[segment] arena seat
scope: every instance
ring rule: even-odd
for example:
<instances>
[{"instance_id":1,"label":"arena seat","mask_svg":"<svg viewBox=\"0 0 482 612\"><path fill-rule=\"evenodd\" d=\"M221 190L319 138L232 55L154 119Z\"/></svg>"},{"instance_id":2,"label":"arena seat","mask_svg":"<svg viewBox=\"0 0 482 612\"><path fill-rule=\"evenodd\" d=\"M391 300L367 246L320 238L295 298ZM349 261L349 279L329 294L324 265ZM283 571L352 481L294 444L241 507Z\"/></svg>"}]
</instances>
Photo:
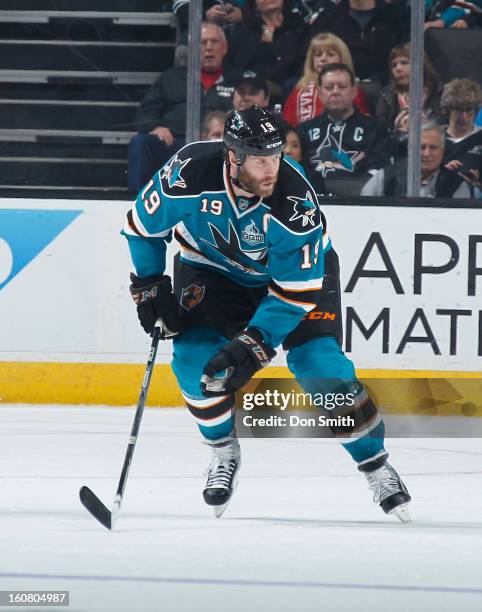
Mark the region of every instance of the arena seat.
<instances>
[{"instance_id":1,"label":"arena seat","mask_svg":"<svg viewBox=\"0 0 482 612\"><path fill-rule=\"evenodd\" d=\"M0 51L2 58L0 73L0 187L33 189L36 185L41 189L64 187L75 189L105 188L126 189L127 143L134 132L133 121L135 109L149 86L159 74L173 63L175 43L175 23L166 2L149 0L5 0L0 11Z\"/></svg>"},{"instance_id":2,"label":"arena seat","mask_svg":"<svg viewBox=\"0 0 482 612\"><path fill-rule=\"evenodd\" d=\"M481 67L482 49L482 36L481 29L428 29L425 35L425 49L444 83L456 78L468 78L478 81L482 86L482 71Z\"/></svg>"}]
</instances>

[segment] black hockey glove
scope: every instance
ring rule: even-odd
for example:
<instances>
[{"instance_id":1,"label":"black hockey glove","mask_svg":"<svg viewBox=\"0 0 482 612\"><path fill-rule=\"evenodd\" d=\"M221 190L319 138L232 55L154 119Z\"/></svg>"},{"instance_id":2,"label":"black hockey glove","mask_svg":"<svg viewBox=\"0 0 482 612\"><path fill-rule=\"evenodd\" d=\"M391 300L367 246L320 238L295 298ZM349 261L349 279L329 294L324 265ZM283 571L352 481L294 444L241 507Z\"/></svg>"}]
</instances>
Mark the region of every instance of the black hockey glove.
<instances>
[{"instance_id":1,"label":"black hockey glove","mask_svg":"<svg viewBox=\"0 0 482 612\"><path fill-rule=\"evenodd\" d=\"M131 281L130 290L132 297L137 306L137 311L139 320L146 333L150 334L154 331L155 325L158 319L162 319L161 332L161 339L167 339L177 335L180 330L180 324L179 305L176 297L172 292L171 280L169 276L163 275L157 275L140 278L131 272L130 279Z\"/></svg>"},{"instance_id":2,"label":"black hockey glove","mask_svg":"<svg viewBox=\"0 0 482 612\"><path fill-rule=\"evenodd\" d=\"M236 336L233 341L223 346L220 350L207 364L204 369L204 373L201 379L201 387L203 394L207 397L215 397L230 394L242 388L255 372L268 365L277 352L265 344L260 332L254 328L249 328Z\"/></svg>"}]
</instances>

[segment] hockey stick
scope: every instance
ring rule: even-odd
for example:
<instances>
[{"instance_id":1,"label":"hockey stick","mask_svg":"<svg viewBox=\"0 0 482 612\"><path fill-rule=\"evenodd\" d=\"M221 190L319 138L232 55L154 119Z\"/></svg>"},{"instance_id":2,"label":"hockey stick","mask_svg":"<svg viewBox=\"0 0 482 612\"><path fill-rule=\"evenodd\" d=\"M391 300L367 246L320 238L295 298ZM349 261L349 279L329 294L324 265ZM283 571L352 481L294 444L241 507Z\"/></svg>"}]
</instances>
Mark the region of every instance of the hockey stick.
<instances>
[{"instance_id":1,"label":"hockey stick","mask_svg":"<svg viewBox=\"0 0 482 612\"><path fill-rule=\"evenodd\" d=\"M113 505L111 512L94 493L89 487L82 486L79 492L80 500L87 510L103 525L108 529L113 530L114 526L122 501L129 471L136 443L152 373L161 333L162 321L158 320L155 327L141 390L133 423L131 428L128 445Z\"/></svg>"}]
</instances>

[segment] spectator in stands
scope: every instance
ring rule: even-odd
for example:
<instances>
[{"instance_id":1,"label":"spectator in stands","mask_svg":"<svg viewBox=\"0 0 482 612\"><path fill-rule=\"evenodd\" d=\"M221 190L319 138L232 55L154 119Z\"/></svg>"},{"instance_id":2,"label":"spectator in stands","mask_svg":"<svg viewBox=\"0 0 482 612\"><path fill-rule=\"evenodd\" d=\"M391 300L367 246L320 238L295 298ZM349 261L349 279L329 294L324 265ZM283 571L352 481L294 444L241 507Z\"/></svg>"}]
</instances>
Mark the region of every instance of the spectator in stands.
<instances>
[{"instance_id":1,"label":"spectator in stands","mask_svg":"<svg viewBox=\"0 0 482 612\"><path fill-rule=\"evenodd\" d=\"M322 12L311 26L311 35L323 31L332 33L338 36L347 44L354 61L356 73L360 79L376 79L384 85L388 80L388 75L386 69L386 58L391 50L396 44L408 39L409 29L408 13L396 4L388 4L383 0L341 0L339 4Z\"/></svg>"},{"instance_id":2,"label":"spectator in stands","mask_svg":"<svg viewBox=\"0 0 482 612\"><path fill-rule=\"evenodd\" d=\"M396 45L391 51L388 60L390 75L390 84L382 90L376 109L376 117L390 132L393 145L393 151L396 155L405 154L408 131L409 115L410 60L410 43ZM424 81L423 94L423 113L425 119L437 120L441 117L440 99L442 87L438 76L428 56L424 53L423 77Z\"/></svg>"},{"instance_id":3,"label":"spectator in stands","mask_svg":"<svg viewBox=\"0 0 482 612\"><path fill-rule=\"evenodd\" d=\"M139 133L131 139L129 146L128 181L129 189L136 190L140 189L155 171L161 167L185 142L185 134L187 99L187 69L185 65L178 65L165 71L149 89L137 112L136 125ZM223 60L227 51L226 37L222 29L214 24L203 24L201 34L201 78L206 106L212 109L228 110L231 106L231 100L234 89L234 84L239 78L239 72L223 67Z\"/></svg>"},{"instance_id":4,"label":"spectator in stands","mask_svg":"<svg viewBox=\"0 0 482 612\"><path fill-rule=\"evenodd\" d=\"M380 168L386 163L389 148L388 133L377 120L359 112L353 105L357 90L353 72L345 64L327 64L320 73L320 95L325 111L321 116L300 124L299 130L304 151L304 165L313 184L319 192L324 193L324 178L341 178L349 176L363 176Z\"/></svg>"},{"instance_id":5,"label":"spectator in stands","mask_svg":"<svg viewBox=\"0 0 482 612\"><path fill-rule=\"evenodd\" d=\"M293 127L298 126L301 122L310 120L324 112L319 93L318 77L322 68L329 63L342 63L346 65L354 72L351 55L345 43L335 35L328 33L320 33L311 40L306 56L303 75L289 95L283 107L283 118ZM357 86L357 94L354 101L354 106L363 113L369 114L368 100L362 89Z\"/></svg>"},{"instance_id":6,"label":"spectator in stands","mask_svg":"<svg viewBox=\"0 0 482 612\"><path fill-rule=\"evenodd\" d=\"M480 0L476 4L473 2L467 2L460 0L456 1L457 6L466 9L465 15L457 19L451 27L460 29L465 28L482 27L482 8Z\"/></svg>"},{"instance_id":7,"label":"spectator in stands","mask_svg":"<svg viewBox=\"0 0 482 612\"><path fill-rule=\"evenodd\" d=\"M220 27L227 28L231 25L242 20L242 14L241 9L244 4L244 0L233 0L229 3L222 0L203 0L204 21L219 25ZM190 0L173 0L172 5L172 11L177 23L177 45L188 45L189 9Z\"/></svg>"},{"instance_id":8,"label":"spectator in stands","mask_svg":"<svg viewBox=\"0 0 482 612\"><path fill-rule=\"evenodd\" d=\"M286 155L292 158L292 159L302 165L303 157L301 141L299 134L295 128L288 127L285 133L286 135L286 143L283 152Z\"/></svg>"},{"instance_id":9,"label":"spectator in stands","mask_svg":"<svg viewBox=\"0 0 482 612\"><path fill-rule=\"evenodd\" d=\"M302 45L306 29L304 22L300 15L291 11L291 0L247 0L243 10L243 22L234 24L230 36L230 47L228 53L227 60L231 65L244 71L251 70L261 75L268 80L272 102L280 101L282 96L282 89L286 82L297 75L302 63Z\"/></svg>"},{"instance_id":10,"label":"spectator in stands","mask_svg":"<svg viewBox=\"0 0 482 612\"><path fill-rule=\"evenodd\" d=\"M421 182L420 197L472 198L472 189L457 173L444 167L443 162L445 146L445 139L444 128L432 121L422 123L421 146ZM406 196L407 184L407 160L403 159L392 165L378 171L364 186L361 191L361 196Z\"/></svg>"},{"instance_id":11,"label":"spectator in stands","mask_svg":"<svg viewBox=\"0 0 482 612\"><path fill-rule=\"evenodd\" d=\"M454 1L425 0L426 10L426 16L425 29L436 28L463 28L469 27L467 20L473 13L477 12L477 9L482 9L482 0L471 0L471 8L467 8L469 3Z\"/></svg>"},{"instance_id":12,"label":"spectator in stands","mask_svg":"<svg viewBox=\"0 0 482 612\"><path fill-rule=\"evenodd\" d=\"M264 108L268 107L270 102L269 89L267 82L262 76L250 71L245 71L241 76L234 86L224 87L222 105L221 107L219 94L211 96L209 91L204 97L202 105L202 115L215 110L221 110L226 111L235 108L238 110L244 110L256 104Z\"/></svg>"},{"instance_id":13,"label":"spectator in stands","mask_svg":"<svg viewBox=\"0 0 482 612\"><path fill-rule=\"evenodd\" d=\"M480 190L480 181L482 174L482 129L474 123L482 102L482 91L479 84L469 79L454 79L444 86L442 98L442 108L448 117L448 125L446 129L446 148L444 161L447 168L457 172L463 178Z\"/></svg>"},{"instance_id":14,"label":"spectator in stands","mask_svg":"<svg viewBox=\"0 0 482 612\"><path fill-rule=\"evenodd\" d=\"M236 84L234 92L232 106L237 110L242 111L247 109L254 105L258 105L263 108L268 108L270 101L269 88L267 82L262 76L247 70Z\"/></svg>"},{"instance_id":15,"label":"spectator in stands","mask_svg":"<svg viewBox=\"0 0 482 612\"><path fill-rule=\"evenodd\" d=\"M332 9L338 4L340 0L295 0L294 3L295 10L299 11L300 14L308 25L312 25L319 16L324 12Z\"/></svg>"},{"instance_id":16,"label":"spectator in stands","mask_svg":"<svg viewBox=\"0 0 482 612\"><path fill-rule=\"evenodd\" d=\"M226 116L225 112L219 110L217 111L212 111L206 114L202 122L201 129L201 140L218 140L222 139L224 130L224 124Z\"/></svg>"},{"instance_id":17,"label":"spectator in stands","mask_svg":"<svg viewBox=\"0 0 482 612\"><path fill-rule=\"evenodd\" d=\"M480 128L475 126L475 120L480 109L482 101L482 92L479 84L469 79L454 79L444 86L441 103L443 111L447 114L448 118L447 136L452 142L456 143L463 140L481 131Z\"/></svg>"},{"instance_id":18,"label":"spectator in stands","mask_svg":"<svg viewBox=\"0 0 482 612\"><path fill-rule=\"evenodd\" d=\"M238 0L234 0L231 2L225 2L222 0L213 1L211 0L207 3L210 5L205 12L205 18L207 22L215 23L223 27L229 26L242 21L242 7L245 3Z\"/></svg>"}]
</instances>

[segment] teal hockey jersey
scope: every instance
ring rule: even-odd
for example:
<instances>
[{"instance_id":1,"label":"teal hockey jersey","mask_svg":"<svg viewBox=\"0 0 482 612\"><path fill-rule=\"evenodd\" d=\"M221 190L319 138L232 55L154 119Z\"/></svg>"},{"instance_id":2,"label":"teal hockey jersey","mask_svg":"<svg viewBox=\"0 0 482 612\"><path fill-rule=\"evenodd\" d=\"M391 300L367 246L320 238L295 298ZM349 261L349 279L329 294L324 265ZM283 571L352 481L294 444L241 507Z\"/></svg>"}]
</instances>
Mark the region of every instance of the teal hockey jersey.
<instances>
[{"instance_id":1,"label":"teal hockey jersey","mask_svg":"<svg viewBox=\"0 0 482 612\"><path fill-rule=\"evenodd\" d=\"M127 217L123 232L127 239L137 275L141 277L165 273L166 243L174 236L179 243L181 260L186 264L215 271L244 286L251 287L268 286L268 293L260 304L249 325L260 330L268 344L275 348L298 325L304 315L315 307L323 279L323 254L331 245L323 226L323 219L314 190L297 165L285 159L281 160L277 183L271 196L263 198L248 198L236 196L231 185L220 142L197 142L185 146L155 175L141 191Z\"/></svg>"}]
</instances>

